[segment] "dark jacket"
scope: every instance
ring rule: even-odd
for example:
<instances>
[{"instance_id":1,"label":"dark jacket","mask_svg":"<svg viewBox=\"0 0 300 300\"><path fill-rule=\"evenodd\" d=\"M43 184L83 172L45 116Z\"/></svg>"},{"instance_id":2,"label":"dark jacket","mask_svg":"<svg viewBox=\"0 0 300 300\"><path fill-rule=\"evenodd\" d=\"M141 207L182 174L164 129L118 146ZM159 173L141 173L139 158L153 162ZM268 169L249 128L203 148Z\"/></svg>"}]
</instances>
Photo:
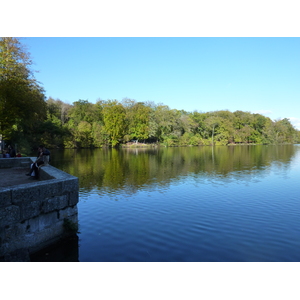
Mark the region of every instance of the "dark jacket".
<instances>
[{"instance_id":1,"label":"dark jacket","mask_svg":"<svg viewBox=\"0 0 300 300\"><path fill-rule=\"evenodd\" d=\"M10 153L10 157L16 157L16 152L14 148L11 148Z\"/></svg>"}]
</instances>

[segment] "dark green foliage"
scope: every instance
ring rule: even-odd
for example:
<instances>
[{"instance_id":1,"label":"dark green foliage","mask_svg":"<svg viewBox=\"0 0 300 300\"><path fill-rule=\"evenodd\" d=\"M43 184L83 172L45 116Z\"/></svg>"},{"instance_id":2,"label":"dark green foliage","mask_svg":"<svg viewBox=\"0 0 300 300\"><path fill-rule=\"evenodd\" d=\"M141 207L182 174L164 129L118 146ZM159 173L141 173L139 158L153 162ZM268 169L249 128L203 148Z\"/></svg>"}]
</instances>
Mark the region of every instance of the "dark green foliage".
<instances>
[{"instance_id":1,"label":"dark green foliage","mask_svg":"<svg viewBox=\"0 0 300 300\"><path fill-rule=\"evenodd\" d=\"M264 144L297 143L300 139L300 132L294 128L288 119L273 121L269 118L262 115L239 111L233 112L223 110L203 113L197 112L191 113L170 108L164 105L151 105L127 99L121 103L116 100L98 101L95 105L85 100L79 100L71 105L50 98L46 101L47 107L47 117L36 127L25 127L22 132L16 131L13 136L19 143L27 136L29 141L36 144L43 143L51 147L82 148L116 146L129 142L157 143L167 147L178 146L218 145L239 144Z\"/></svg>"},{"instance_id":2,"label":"dark green foliage","mask_svg":"<svg viewBox=\"0 0 300 300\"><path fill-rule=\"evenodd\" d=\"M130 141L139 142L158 143L165 146L225 145L232 144L263 144L297 143L300 139L300 133L293 126L288 119L273 121L269 118L262 115L239 111L233 112L223 110L205 113L195 112L191 113L170 108L164 105L150 105L134 101L121 103L116 100L98 101L95 105L85 100L79 100L71 105L49 98L46 102L46 117L42 120L36 120L35 126L23 124L21 128L16 121L9 136L23 148L41 143L45 144L49 147L57 147L78 148L116 146Z\"/></svg>"},{"instance_id":3,"label":"dark green foliage","mask_svg":"<svg viewBox=\"0 0 300 300\"><path fill-rule=\"evenodd\" d=\"M17 38L0 38L0 133L5 141L13 141L27 135L28 133L32 133L40 122L44 120L46 116L46 103L43 89L36 80L30 67L32 63L27 52Z\"/></svg>"},{"instance_id":4,"label":"dark green foliage","mask_svg":"<svg viewBox=\"0 0 300 300\"><path fill-rule=\"evenodd\" d=\"M64 222L63 225L66 233L69 234L74 234L78 233L78 224L66 218L64 218Z\"/></svg>"}]
</instances>

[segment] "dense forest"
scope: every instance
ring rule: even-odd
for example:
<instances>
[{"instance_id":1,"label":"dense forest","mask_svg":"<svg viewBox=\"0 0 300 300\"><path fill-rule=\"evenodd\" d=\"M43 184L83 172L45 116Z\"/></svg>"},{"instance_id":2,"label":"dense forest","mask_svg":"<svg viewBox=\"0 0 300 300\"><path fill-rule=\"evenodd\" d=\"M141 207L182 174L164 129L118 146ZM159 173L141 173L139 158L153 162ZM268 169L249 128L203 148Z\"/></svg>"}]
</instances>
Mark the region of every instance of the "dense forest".
<instances>
[{"instance_id":1,"label":"dense forest","mask_svg":"<svg viewBox=\"0 0 300 300\"><path fill-rule=\"evenodd\" d=\"M47 99L47 117L36 129L34 136L38 137L44 143L50 146L69 147L91 147L116 146L130 142L153 143L167 146L212 145L222 145L248 143L262 144L281 143L292 143L299 142L299 132L291 124L288 119L273 121L263 115L240 111L231 112L225 110L202 113L197 111L191 113L182 110L170 109L167 105L137 102L130 99L125 99L121 102L114 100L100 100L93 104L85 100L79 100L70 105L59 100Z\"/></svg>"},{"instance_id":2,"label":"dense forest","mask_svg":"<svg viewBox=\"0 0 300 300\"><path fill-rule=\"evenodd\" d=\"M72 104L65 103L59 99L45 98L44 90L36 80L31 69L31 61L29 55L24 49L19 40L15 38L0 38L0 137L8 144L17 144L19 148L28 151L33 145L44 144L51 148L55 147L70 148L103 147L115 147L134 144L134 146L142 144L170 146L226 145L233 144L257 144L300 143L300 131L295 129L287 118L274 121L264 115L241 111L231 112L227 110L204 112L197 110L190 112L182 110L173 109L163 104L156 104L152 102L139 102L135 100L126 98L121 101L115 100L99 100L93 103L80 99Z\"/></svg>"}]
</instances>

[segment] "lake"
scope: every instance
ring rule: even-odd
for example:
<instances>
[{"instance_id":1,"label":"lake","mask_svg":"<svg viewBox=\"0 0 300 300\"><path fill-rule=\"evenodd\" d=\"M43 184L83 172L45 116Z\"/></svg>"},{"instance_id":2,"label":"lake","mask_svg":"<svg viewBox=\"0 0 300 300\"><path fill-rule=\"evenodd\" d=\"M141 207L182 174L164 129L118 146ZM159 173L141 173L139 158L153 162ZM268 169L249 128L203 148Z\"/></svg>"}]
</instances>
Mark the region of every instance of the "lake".
<instances>
[{"instance_id":1,"label":"lake","mask_svg":"<svg viewBox=\"0 0 300 300\"><path fill-rule=\"evenodd\" d=\"M299 191L300 177L300 145L250 145L236 146L159 148L143 149L80 149L52 150L51 164L56 167L79 178L80 187L78 209L79 229L78 240L40 254L35 260L53 260L93 262L231 262L300 261L300 195ZM60 251L64 252L63 259L57 258Z\"/></svg>"}]
</instances>

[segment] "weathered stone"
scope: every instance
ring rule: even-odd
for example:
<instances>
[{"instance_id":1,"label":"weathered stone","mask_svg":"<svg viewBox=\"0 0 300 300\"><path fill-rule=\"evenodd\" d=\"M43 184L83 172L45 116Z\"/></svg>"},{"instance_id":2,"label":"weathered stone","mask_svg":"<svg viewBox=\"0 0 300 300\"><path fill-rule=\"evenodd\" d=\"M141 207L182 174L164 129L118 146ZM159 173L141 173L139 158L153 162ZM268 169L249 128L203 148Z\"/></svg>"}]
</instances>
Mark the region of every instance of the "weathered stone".
<instances>
[{"instance_id":1,"label":"weathered stone","mask_svg":"<svg viewBox=\"0 0 300 300\"><path fill-rule=\"evenodd\" d=\"M30 262L29 250L27 249L18 249L4 256L4 261L9 262Z\"/></svg>"},{"instance_id":2,"label":"weathered stone","mask_svg":"<svg viewBox=\"0 0 300 300\"><path fill-rule=\"evenodd\" d=\"M0 159L0 169L5 168L21 167L28 166L29 168L31 161L32 163L31 158L27 157L23 157L19 158L10 158Z\"/></svg>"},{"instance_id":3,"label":"weathered stone","mask_svg":"<svg viewBox=\"0 0 300 300\"><path fill-rule=\"evenodd\" d=\"M24 203L23 202L29 203L33 201L38 201L40 198L40 192L38 187L36 183L32 184L34 185L27 186L29 185L24 186L14 187L11 189L12 197L12 203L15 204L19 204L20 202Z\"/></svg>"},{"instance_id":4,"label":"weathered stone","mask_svg":"<svg viewBox=\"0 0 300 300\"><path fill-rule=\"evenodd\" d=\"M4 243L5 235L5 228L4 227L0 227L0 248L1 248L3 241Z\"/></svg>"},{"instance_id":5,"label":"weathered stone","mask_svg":"<svg viewBox=\"0 0 300 300\"><path fill-rule=\"evenodd\" d=\"M8 226L4 229L4 242L8 242L25 234L26 234L26 228L27 226L25 222L23 223L18 222Z\"/></svg>"},{"instance_id":6,"label":"weathered stone","mask_svg":"<svg viewBox=\"0 0 300 300\"><path fill-rule=\"evenodd\" d=\"M65 218L70 218L70 217L78 214L78 211L77 206L73 206L75 207L68 207L62 210L60 210L59 215L59 219L63 220Z\"/></svg>"},{"instance_id":7,"label":"weathered stone","mask_svg":"<svg viewBox=\"0 0 300 300\"><path fill-rule=\"evenodd\" d=\"M76 191L70 191L69 194L69 206L73 206L77 204L79 200L79 195L78 190L74 190Z\"/></svg>"},{"instance_id":8,"label":"weathered stone","mask_svg":"<svg viewBox=\"0 0 300 300\"><path fill-rule=\"evenodd\" d=\"M43 164L45 165L41 165L39 169L40 173L39 175L41 180L44 180L55 179L55 177L49 173L49 167L48 169L49 165L47 164Z\"/></svg>"},{"instance_id":9,"label":"weathered stone","mask_svg":"<svg viewBox=\"0 0 300 300\"><path fill-rule=\"evenodd\" d=\"M46 228L50 227L58 221L58 216L57 212L49 212L51 213L44 214L40 214L39 217L39 231L41 231L45 229Z\"/></svg>"},{"instance_id":10,"label":"weathered stone","mask_svg":"<svg viewBox=\"0 0 300 300\"><path fill-rule=\"evenodd\" d=\"M61 195L62 193L62 181L60 180L50 180L43 182L43 184L39 186L39 190L41 200L45 199L50 198L54 196Z\"/></svg>"},{"instance_id":11,"label":"weathered stone","mask_svg":"<svg viewBox=\"0 0 300 300\"><path fill-rule=\"evenodd\" d=\"M22 261L28 256L24 255L23 249L28 249L29 253L37 250L49 245L64 236L68 235L64 226L64 219L66 218L74 223L78 223L78 211L77 207L78 199L78 178L70 175L51 166L46 166L41 169L41 175L48 179L44 181L33 181L20 185L15 185L9 188L0 189L0 261ZM2 159L0 162L0 168L7 167L20 163L22 161ZM29 163L30 161L23 160L21 164ZM35 158L30 158L31 161Z\"/></svg>"},{"instance_id":12,"label":"weathered stone","mask_svg":"<svg viewBox=\"0 0 300 300\"><path fill-rule=\"evenodd\" d=\"M20 209L19 207L14 205L11 205L0 209L0 227L4 227L9 225L20 221Z\"/></svg>"},{"instance_id":13,"label":"weathered stone","mask_svg":"<svg viewBox=\"0 0 300 300\"><path fill-rule=\"evenodd\" d=\"M78 179L74 178L74 180L72 177L71 179L65 180L62 182L62 193L65 194L63 193L68 193L72 191L78 191L79 188L78 183Z\"/></svg>"},{"instance_id":14,"label":"weathered stone","mask_svg":"<svg viewBox=\"0 0 300 300\"><path fill-rule=\"evenodd\" d=\"M59 210L64 208L68 206L68 195L60 195L62 196L58 196L46 199L47 200L42 201L42 211L45 213L50 212L55 210Z\"/></svg>"},{"instance_id":15,"label":"weathered stone","mask_svg":"<svg viewBox=\"0 0 300 300\"><path fill-rule=\"evenodd\" d=\"M27 220L34 217L38 216L41 212L41 208L40 210L41 205L41 201L32 201L24 202L26 201L19 203L21 214L21 221Z\"/></svg>"},{"instance_id":16,"label":"weathered stone","mask_svg":"<svg viewBox=\"0 0 300 300\"><path fill-rule=\"evenodd\" d=\"M22 242L26 245L26 247L30 248L30 252L39 250L51 244L61 238L64 234L64 232L63 221L59 220L59 221L53 224L49 227L44 227L44 229L31 234L27 234L24 238Z\"/></svg>"},{"instance_id":17,"label":"weathered stone","mask_svg":"<svg viewBox=\"0 0 300 300\"><path fill-rule=\"evenodd\" d=\"M34 233L39 231L39 217L34 217L36 218L32 218L26 221L26 232L29 233Z\"/></svg>"},{"instance_id":18,"label":"weathered stone","mask_svg":"<svg viewBox=\"0 0 300 300\"><path fill-rule=\"evenodd\" d=\"M0 210L2 206L3 207L4 207L11 204L12 202L11 194L11 190L9 189L2 189L0 193Z\"/></svg>"}]
</instances>

